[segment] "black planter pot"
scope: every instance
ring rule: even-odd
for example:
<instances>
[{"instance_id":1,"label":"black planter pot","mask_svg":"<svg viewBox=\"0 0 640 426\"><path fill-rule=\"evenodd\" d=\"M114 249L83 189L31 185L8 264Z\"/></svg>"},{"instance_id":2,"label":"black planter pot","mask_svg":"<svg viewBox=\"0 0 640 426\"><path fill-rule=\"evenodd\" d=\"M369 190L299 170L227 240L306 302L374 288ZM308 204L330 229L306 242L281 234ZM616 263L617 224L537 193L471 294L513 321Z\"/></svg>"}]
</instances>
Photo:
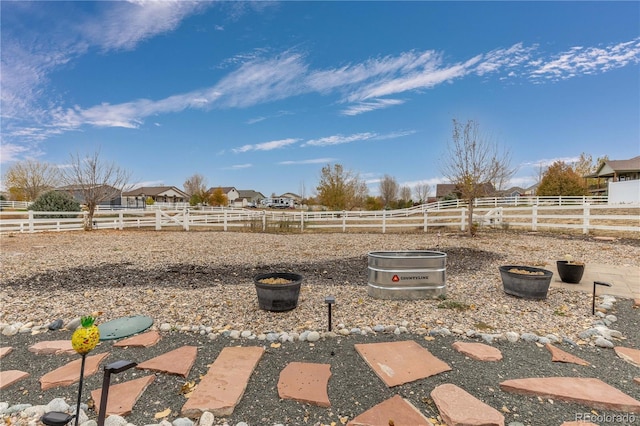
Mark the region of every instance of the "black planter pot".
<instances>
[{"instance_id":1,"label":"black planter pot","mask_svg":"<svg viewBox=\"0 0 640 426\"><path fill-rule=\"evenodd\" d=\"M578 284L582 278L584 272L585 264L568 263L565 259L564 261L557 261L557 269L561 280L566 283Z\"/></svg>"},{"instance_id":2,"label":"black planter pot","mask_svg":"<svg viewBox=\"0 0 640 426\"><path fill-rule=\"evenodd\" d=\"M254 277L254 282L256 289L260 308L268 311L279 312L291 310L297 307L301 283L303 279L302 275L294 273L284 273L277 272L273 273L267 273L258 275ZM261 282L262 280L271 279L278 279L278 278L287 280L291 282L284 284L271 284Z\"/></svg>"},{"instance_id":3,"label":"black planter pot","mask_svg":"<svg viewBox=\"0 0 640 426\"><path fill-rule=\"evenodd\" d=\"M551 280L553 273L544 269L532 267L516 265L499 266L499 268L505 293L522 298L539 300L546 299ZM510 272L511 269L517 269L529 272L541 272L544 274L536 275Z\"/></svg>"}]
</instances>

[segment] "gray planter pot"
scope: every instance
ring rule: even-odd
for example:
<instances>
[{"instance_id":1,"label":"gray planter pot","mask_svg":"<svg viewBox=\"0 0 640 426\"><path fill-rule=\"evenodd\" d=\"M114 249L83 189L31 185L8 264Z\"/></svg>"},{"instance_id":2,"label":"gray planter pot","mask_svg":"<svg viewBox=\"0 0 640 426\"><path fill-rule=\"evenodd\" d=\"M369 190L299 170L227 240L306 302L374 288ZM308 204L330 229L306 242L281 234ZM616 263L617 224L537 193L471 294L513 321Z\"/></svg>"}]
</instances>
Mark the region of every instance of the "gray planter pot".
<instances>
[{"instance_id":1,"label":"gray planter pot","mask_svg":"<svg viewBox=\"0 0 640 426\"><path fill-rule=\"evenodd\" d=\"M557 266L558 274L561 280L566 283L577 284L580 282L584 273L585 266L584 264L568 263L568 261L565 260L561 261L556 261Z\"/></svg>"},{"instance_id":2,"label":"gray planter pot","mask_svg":"<svg viewBox=\"0 0 640 426\"><path fill-rule=\"evenodd\" d=\"M500 266L499 269L502 280L505 293L521 298L539 300L546 299L551 280L553 273L544 269L526 266L516 265L508 265L506 266ZM529 272L543 272L539 275L511 272L509 271L513 269L523 270Z\"/></svg>"},{"instance_id":3,"label":"gray planter pot","mask_svg":"<svg viewBox=\"0 0 640 426\"><path fill-rule=\"evenodd\" d=\"M258 275L254 277L254 282L256 289L260 309L269 311L278 312L291 310L297 307L300 288L303 278L301 274L278 272L273 273L267 273ZM276 279L281 278L290 281L290 283L284 284L268 284L260 281L271 278Z\"/></svg>"}]
</instances>

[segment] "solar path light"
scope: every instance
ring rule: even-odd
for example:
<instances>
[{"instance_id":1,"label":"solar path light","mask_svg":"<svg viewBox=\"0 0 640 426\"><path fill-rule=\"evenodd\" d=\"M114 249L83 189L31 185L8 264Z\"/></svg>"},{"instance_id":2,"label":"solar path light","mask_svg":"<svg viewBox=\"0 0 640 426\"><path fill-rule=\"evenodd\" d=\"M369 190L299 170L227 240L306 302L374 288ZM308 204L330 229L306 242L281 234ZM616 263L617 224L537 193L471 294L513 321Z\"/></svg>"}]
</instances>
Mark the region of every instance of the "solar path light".
<instances>
[{"instance_id":1,"label":"solar path light","mask_svg":"<svg viewBox=\"0 0 640 426\"><path fill-rule=\"evenodd\" d=\"M325 302L328 306L328 331L332 331L332 305L335 304L335 296L326 296L325 298Z\"/></svg>"},{"instance_id":2,"label":"solar path light","mask_svg":"<svg viewBox=\"0 0 640 426\"><path fill-rule=\"evenodd\" d=\"M137 363L125 360L120 360L109 364L104 367L104 374L100 402L99 413L97 421L98 426L104 426L106 414L108 393L110 384L110 378L111 374L117 374L134 367L138 364Z\"/></svg>"}]
</instances>

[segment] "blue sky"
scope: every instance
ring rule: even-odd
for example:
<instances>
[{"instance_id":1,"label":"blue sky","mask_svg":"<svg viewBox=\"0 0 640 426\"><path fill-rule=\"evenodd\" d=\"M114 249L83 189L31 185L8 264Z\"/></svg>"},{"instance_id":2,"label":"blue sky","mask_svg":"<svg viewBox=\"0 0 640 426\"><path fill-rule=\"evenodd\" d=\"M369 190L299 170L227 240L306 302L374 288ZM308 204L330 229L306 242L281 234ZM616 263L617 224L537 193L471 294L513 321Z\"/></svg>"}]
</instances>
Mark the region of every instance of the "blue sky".
<instances>
[{"instance_id":1,"label":"blue sky","mask_svg":"<svg viewBox=\"0 0 640 426\"><path fill-rule=\"evenodd\" d=\"M451 134L451 120L477 120L485 135L511 151L512 165L519 169L512 183L524 187L534 184L540 166L557 159L570 161L582 153L624 160L640 154L640 2L267 2L1 2L1 166L4 171L13 162L31 158L64 166L72 154L90 154L100 149L101 157L131 171L133 184L183 186L185 179L198 172L206 177L209 185L258 190L267 196L289 192L313 196L323 165L339 163L368 182L371 195L377 195L379 178L390 174L402 185L443 183L441 168Z\"/></svg>"}]
</instances>

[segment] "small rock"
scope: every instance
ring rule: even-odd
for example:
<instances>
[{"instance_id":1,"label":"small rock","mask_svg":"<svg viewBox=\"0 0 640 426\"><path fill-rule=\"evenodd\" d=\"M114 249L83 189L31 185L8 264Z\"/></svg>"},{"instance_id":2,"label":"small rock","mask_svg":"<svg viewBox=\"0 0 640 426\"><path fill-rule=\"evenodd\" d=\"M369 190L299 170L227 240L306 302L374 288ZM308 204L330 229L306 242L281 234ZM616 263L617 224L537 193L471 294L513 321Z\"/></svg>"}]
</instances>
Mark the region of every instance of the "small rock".
<instances>
[{"instance_id":1,"label":"small rock","mask_svg":"<svg viewBox=\"0 0 640 426\"><path fill-rule=\"evenodd\" d=\"M173 420L172 425L175 426L193 426L194 423L193 422L191 419L183 417L181 417Z\"/></svg>"},{"instance_id":2,"label":"small rock","mask_svg":"<svg viewBox=\"0 0 640 426\"><path fill-rule=\"evenodd\" d=\"M350 334L350 331L345 328L343 328L338 330L338 334L345 336ZM310 338L307 339L310 341L312 341L308 339Z\"/></svg>"},{"instance_id":3,"label":"small rock","mask_svg":"<svg viewBox=\"0 0 640 426\"><path fill-rule=\"evenodd\" d=\"M613 323L617 321L617 317L614 315L613 315L609 314L611 315L606 315L605 319Z\"/></svg>"},{"instance_id":4,"label":"small rock","mask_svg":"<svg viewBox=\"0 0 640 426\"><path fill-rule=\"evenodd\" d=\"M311 331L307 336L306 340L310 342L315 342L319 340L320 338L320 334L316 331Z\"/></svg>"},{"instance_id":5,"label":"small rock","mask_svg":"<svg viewBox=\"0 0 640 426\"><path fill-rule=\"evenodd\" d=\"M523 333L520 337L523 341L530 342L534 342L538 341L539 337L536 335L532 333Z\"/></svg>"},{"instance_id":6,"label":"small rock","mask_svg":"<svg viewBox=\"0 0 640 426\"><path fill-rule=\"evenodd\" d=\"M165 332L167 332L171 330L171 325L167 323L162 323L160 326L160 331Z\"/></svg>"},{"instance_id":7,"label":"small rock","mask_svg":"<svg viewBox=\"0 0 640 426\"><path fill-rule=\"evenodd\" d=\"M505 333L505 336L508 341L514 343L518 341L520 337L518 333L510 331Z\"/></svg>"},{"instance_id":8,"label":"small rock","mask_svg":"<svg viewBox=\"0 0 640 426\"><path fill-rule=\"evenodd\" d=\"M251 336L252 334L252 332L248 330L245 330L241 332L240 336L243 338L247 338Z\"/></svg>"},{"instance_id":9,"label":"small rock","mask_svg":"<svg viewBox=\"0 0 640 426\"><path fill-rule=\"evenodd\" d=\"M53 331L62 328L62 327L64 323L62 319L56 319L47 326L48 329Z\"/></svg>"},{"instance_id":10,"label":"small rock","mask_svg":"<svg viewBox=\"0 0 640 426\"><path fill-rule=\"evenodd\" d=\"M237 330L232 330L231 332L230 330L229 337L232 339L239 339L240 337L240 332Z\"/></svg>"},{"instance_id":11,"label":"small rock","mask_svg":"<svg viewBox=\"0 0 640 426\"><path fill-rule=\"evenodd\" d=\"M19 328L14 325L9 325L5 327L4 327L2 331L2 335L7 336L13 336L17 334L19 330Z\"/></svg>"},{"instance_id":12,"label":"small rock","mask_svg":"<svg viewBox=\"0 0 640 426\"><path fill-rule=\"evenodd\" d=\"M65 327L66 328L69 330L74 331L81 325L81 318L79 317L76 318L68 322Z\"/></svg>"},{"instance_id":13,"label":"small rock","mask_svg":"<svg viewBox=\"0 0 640 426\"><path fill-rule=\"evenodd\" d=\"M596 346L604 348L612 348L614 347L613 343L601 336L600 336L596 339L595 344Z\"/></svg>"},{"instance_id":14,"label":"small rock","mask_svg":"<svg viewBox=\"0 0 640 426\"><path fill-rule=\"evenodd\" d=\"M199 426L213 426L215 419L214 415L210 412L208 411L204 411L200 417L199 421L198 422Z\"/></svg>"},{"instance_id":15,"label":"small rock","mask_svg":"<svg viewBox=\"0 0 640 426\"><path fill-rule=\"evenodd\" d=\"M545 337L539 337L537 343L542 344L540 345L545 345L552 342L551 341L549 338Z\"/></svg>"},{"instance_id":16,"label":"small rock","mask_svg":"<svg viewBox=\"0 0 640 426\"><path fill-rule=\"evenodd\" d=\"M66 403L65 399L61 398L55 398L48 403L45 408L46 412L56 411L61 412L66 412L70 409L70 405Z\"/></svg>"},{"instance_id":17,"label":"small rock","mask_svg":"<svg viewBox=\"0 0 640 426\"><path fill-rule=\"evenodd\" d=\"M106 418L105 422L105 426L124 426L127 424L127 420L121 416L117 415L111 415Z\"/></svg>"},{"instance_id":18,"label":"small rock","mask_svg":"<svg viewBox=\"0 0 640 426\"><path fill-rule=\"evenodd\" d=\"M377 325L373 327L373 331L378 333L383 332L384 332L385 328L383 325Z\"/></svg>"},{"instance_id":19,"label":"small rock","mask_svg":"<svg viewBox=\"0 0 640 426\"><path fill-rule=\"evenodd\" d=\"M258 335L257 334L257 338L259 341L263 341L266 340L266 334L262 333Z\"/></svg>"}]
</instances>

